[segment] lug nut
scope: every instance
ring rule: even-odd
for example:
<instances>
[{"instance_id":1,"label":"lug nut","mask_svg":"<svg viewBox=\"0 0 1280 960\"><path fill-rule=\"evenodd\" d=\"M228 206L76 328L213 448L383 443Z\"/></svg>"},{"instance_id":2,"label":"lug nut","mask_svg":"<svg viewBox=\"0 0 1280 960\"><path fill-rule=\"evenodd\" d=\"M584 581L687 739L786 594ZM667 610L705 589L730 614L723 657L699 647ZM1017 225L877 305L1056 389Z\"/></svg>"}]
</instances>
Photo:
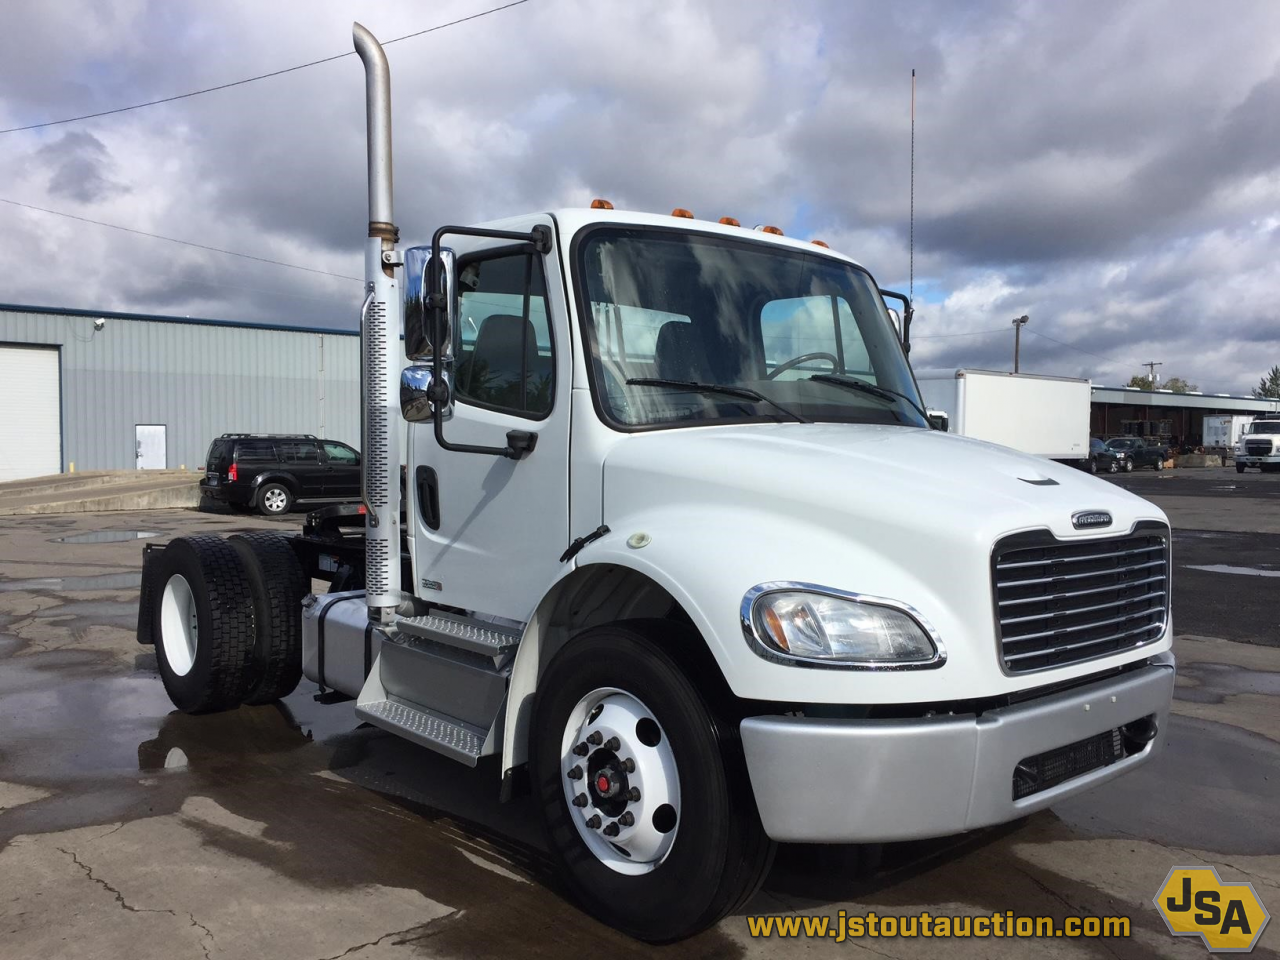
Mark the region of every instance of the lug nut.
<instances>
[{"instance_id":1,"label":"lug nut","mask_svg":"<svg viewBox=\"0 0 1280 960\"><path fill-rule=\"evenodd\" d=\"M585 825L590 829L598 829L600 826L602 821L600 815L594 815L585 821Z\"/></svg>"},{"instance_id":2,"label":"lug nut","mask_svg":"<svg viewBox=\"0 0 1280 960\"><path fill-rule=\"evenodd\" d=\"M620 741L616 736L610 738L604 745L606 749L613 751L620 749Z\"/></svg>"},{"instance_id":3,"label":"lug nut","mask_svg":"<svg viewBox=\"0 0 1280 960\"><path fill-rule=\"evenodd\" d=\"M586 742L578 744L572 748L572 752L579 757L586 756L589 752L590 748Z\"/></svg>"},{"instance_id":4,"label":"lug nut","mask_svg":"<svg viewBox=\"0 0 1280 960\"><path fill-rule=\"evenodd\" d=\"M633 825L635 821L634 815L629 811L623 813L618 819L618 821L622 826L629 827Z\"/></svg>"},{"instance_id":5,"label":"lug nut","mask_svg":"<svg viewBox=\"0 0 1280 960\"><path fill-rule=\"evenodd\" d=\"M584 794L574 796L572 801L573 805L580 808L586 806L588 802L588 797Z\"/></svg>"},{"instance_id":6,"label":"lug nut","mask_svg":"<svg viewBox=\"0 0 1280 960\"><path fill-rule=\"evenodd\" d=\"M641 793L639 789L635 787L631 787L628 792L628 801L634 802L641 799ZM630 817L630 814L626 815Z\"/></svg>"},{"instance_id":7,"label":"lug nut","mask_svg":"<svg viewBox=\"0 0 1280 960\"><path fill-rule=\"evenodd\" d=\"M583 776L583 772L580 766L574 765L567 773L568 778L572 780L580 780Z\"/></svg>"},{"instance_id":8,"label":"lug nut","mask_svg":"<svg viewBox=\"0 0 1280 960\"><path fill-rule=\"evenodd\" d=\"M631 773L635 771L635 761L631 758L627 758L621 762L624 768L627 773Z\"/></svg>"},{"instance_id":9,"label":"lug nut","mask_svg":"<svg viewBox=\"0 0 1280 960\"><path fill-rule=\"evenodd\" d=\"M614 837L618 835L620 831L617 822L612 822L603 829L603 834L610 837Z\"/></svg>"},{"instance_id":10,"label":"lug nut","mask_svg":"<svg viewBox=\"0 0 1280 960\"><path fill-rule=\"evenodd\" d=\"M601 744L603 740L602 734L598 731L594 731L588 735L586 739L588 743L597 746Z\"/></svg>"}]
</instances>

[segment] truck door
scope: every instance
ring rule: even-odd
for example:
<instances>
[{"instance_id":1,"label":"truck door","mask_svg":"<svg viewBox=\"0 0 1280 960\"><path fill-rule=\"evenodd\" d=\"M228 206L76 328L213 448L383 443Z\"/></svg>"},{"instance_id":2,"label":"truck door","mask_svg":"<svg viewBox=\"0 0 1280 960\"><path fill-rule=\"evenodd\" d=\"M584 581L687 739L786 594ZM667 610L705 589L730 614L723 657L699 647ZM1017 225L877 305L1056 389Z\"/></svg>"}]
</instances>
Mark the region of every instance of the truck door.
<instances>
[{"instance_id":1,"label":"truck door","mask_svg":"<svg viewBox=\"0 0 1280 960\"><path fill-rule=\"evenodd\" d=\"M342 443L326 441L321 444L325 462L324 475L324 497L329 498L358 498L360 494L360 474L359 457L354 450Z\"/></svg>"},{"instance_id":2,"label":"truck door","mask_svg":"<svg viewBox=\"0 0 1280 960\"><path fill-rule=\"evenodd\" d=\"M460 311L454 341L453 413L443 426L447 441L504 447L508 430L536 432L536 448L523 460L443 450L436 444L431 423L411 424L408 496L414 519L415 572L419 595L428 600L522 621L527 618L560 567L558 558L568 542L568 453L570 382L569 328L556 253L544 256L523 248L490 246L482 251L458 255ZM528 229L542 218L512 229Z\"/></svg>"}]
</instances>

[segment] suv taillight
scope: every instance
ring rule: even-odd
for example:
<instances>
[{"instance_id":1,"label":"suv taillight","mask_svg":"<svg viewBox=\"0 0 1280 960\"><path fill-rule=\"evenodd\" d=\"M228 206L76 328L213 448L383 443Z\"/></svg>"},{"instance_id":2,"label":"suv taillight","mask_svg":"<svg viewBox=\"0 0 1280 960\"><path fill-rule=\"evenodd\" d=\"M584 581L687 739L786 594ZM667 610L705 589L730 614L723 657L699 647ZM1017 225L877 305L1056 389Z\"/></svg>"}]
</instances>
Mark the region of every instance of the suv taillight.
<instances>
[{"instance_id":1,"label":"suv taillight","mask_svg":"<svg viewBox=\"0 0 1280 960\"><path fill-rule=\"evenodd\" d=\"M227 479L230 481L238 481L238 476L237 465L233 462L229 468L227 474Z\"/></svg>"}]
</instances>

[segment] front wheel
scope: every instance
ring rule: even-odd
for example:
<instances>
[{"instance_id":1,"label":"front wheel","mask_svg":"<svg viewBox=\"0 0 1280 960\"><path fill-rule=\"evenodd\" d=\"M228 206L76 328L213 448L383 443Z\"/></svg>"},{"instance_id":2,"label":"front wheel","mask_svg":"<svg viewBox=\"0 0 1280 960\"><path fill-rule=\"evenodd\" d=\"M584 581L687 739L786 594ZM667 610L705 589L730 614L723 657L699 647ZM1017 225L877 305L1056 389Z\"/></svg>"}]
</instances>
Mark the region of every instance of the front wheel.
<instances>
[{"instance_id":1,"label":"front wheel","mask_svg":"<svg viewBox=\"0 0 1280 960\"><path fill-rule=\"evenodd\" d=\"M1088 469L1091 474L1097 474L1099 470L1098 464L1096 460L1091 458L1089 461Z\"/></svg>"},{"instance_id":2,"label":"front wheel","mask_svg":"<svg viewBox=\"0 0 1280 960\"><path fill-rule=\"evenodd\" d=\"M1243 474L1245 471L1245 465L1236 462L1235 467L1237 474Z\"/></svg>"},{"instance_id":3,"label":"front wheel","mask_svg":"<svg viewBox=\"0 0 1280 960\"><path fill-rule=\"evenodd\" d=\"M645 622L601 627L582 634L553 658L540 682L532 719L531 772L550 848L563 879L586 909L605 923L645 941L666 942L687 937L711 925L746 901L758 889L772 860L775 845L763 834L735 726L705 701L678 665L654 641L658 631L679 631L681 642L702 642L674 624Z\"/></svg>"},{"instance_id":4,"label":"front wheel","mask_svg":"<svg viewBox=\"0 0 1280 960\"><path fill-rule=\"evenodd\" d=\"M1108 473L1114 474L1118 472L1118 465L1116 461L1112 460L1108 467Z\"/></svg>"},{"instance_id":5,"label":"front wheel","mask_svg":"<svg viewBox=\"0 0 1280 960\"><path fill-rule=\"evenodd\" d=\"M1127 473L1132 472L1134 465L1132 460L1125 461L1124 470Z\"/></svg>"},{"instance_id":6,"label":"front wheel","mask_svg":"<svg viewBox=\"0 0 1280 960\"><path fill-rule=\"evenodd\" d=\"M1154 465L1154 470L1158 472L1165 470L1165 464L1163 458L1160 458Z\"/></svg>"}]
</instances>

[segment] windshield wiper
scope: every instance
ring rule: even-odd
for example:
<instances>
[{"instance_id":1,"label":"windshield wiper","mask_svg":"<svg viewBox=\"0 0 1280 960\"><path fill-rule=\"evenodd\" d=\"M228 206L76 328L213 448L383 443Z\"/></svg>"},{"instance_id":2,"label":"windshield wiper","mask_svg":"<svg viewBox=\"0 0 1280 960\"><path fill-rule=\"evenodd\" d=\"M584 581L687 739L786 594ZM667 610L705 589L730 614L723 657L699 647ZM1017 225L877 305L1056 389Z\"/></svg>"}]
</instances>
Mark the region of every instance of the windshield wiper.
<instances>
[{"instance_id":1,"label":"windshield wiper","mask_svg":"<svg viewBox=\"0 0 1280 960\"><path fill-rule=\"evenodd\" d=\"M815 374L808 378L813 381L847 387L889 402L894 402L898 399L904 400L923 417L927 424L929 420L927 412L922 408L908 395L893 389L873 384L856 377L834 374Z\"/></svg>"},{"instance_id":2,"label":"windshield wiper","mask_svg":"<svg viewBox=\"0 0 1280 960\"><path fill-rule=\"evenodd\" d=\"M661 378L630 378L625 381L626 385L650 386L676 388L707 394L717 394L766 403L797 422L810 423L811 421L753 389L745 387Z\"/></svg>"}]
</instances>

